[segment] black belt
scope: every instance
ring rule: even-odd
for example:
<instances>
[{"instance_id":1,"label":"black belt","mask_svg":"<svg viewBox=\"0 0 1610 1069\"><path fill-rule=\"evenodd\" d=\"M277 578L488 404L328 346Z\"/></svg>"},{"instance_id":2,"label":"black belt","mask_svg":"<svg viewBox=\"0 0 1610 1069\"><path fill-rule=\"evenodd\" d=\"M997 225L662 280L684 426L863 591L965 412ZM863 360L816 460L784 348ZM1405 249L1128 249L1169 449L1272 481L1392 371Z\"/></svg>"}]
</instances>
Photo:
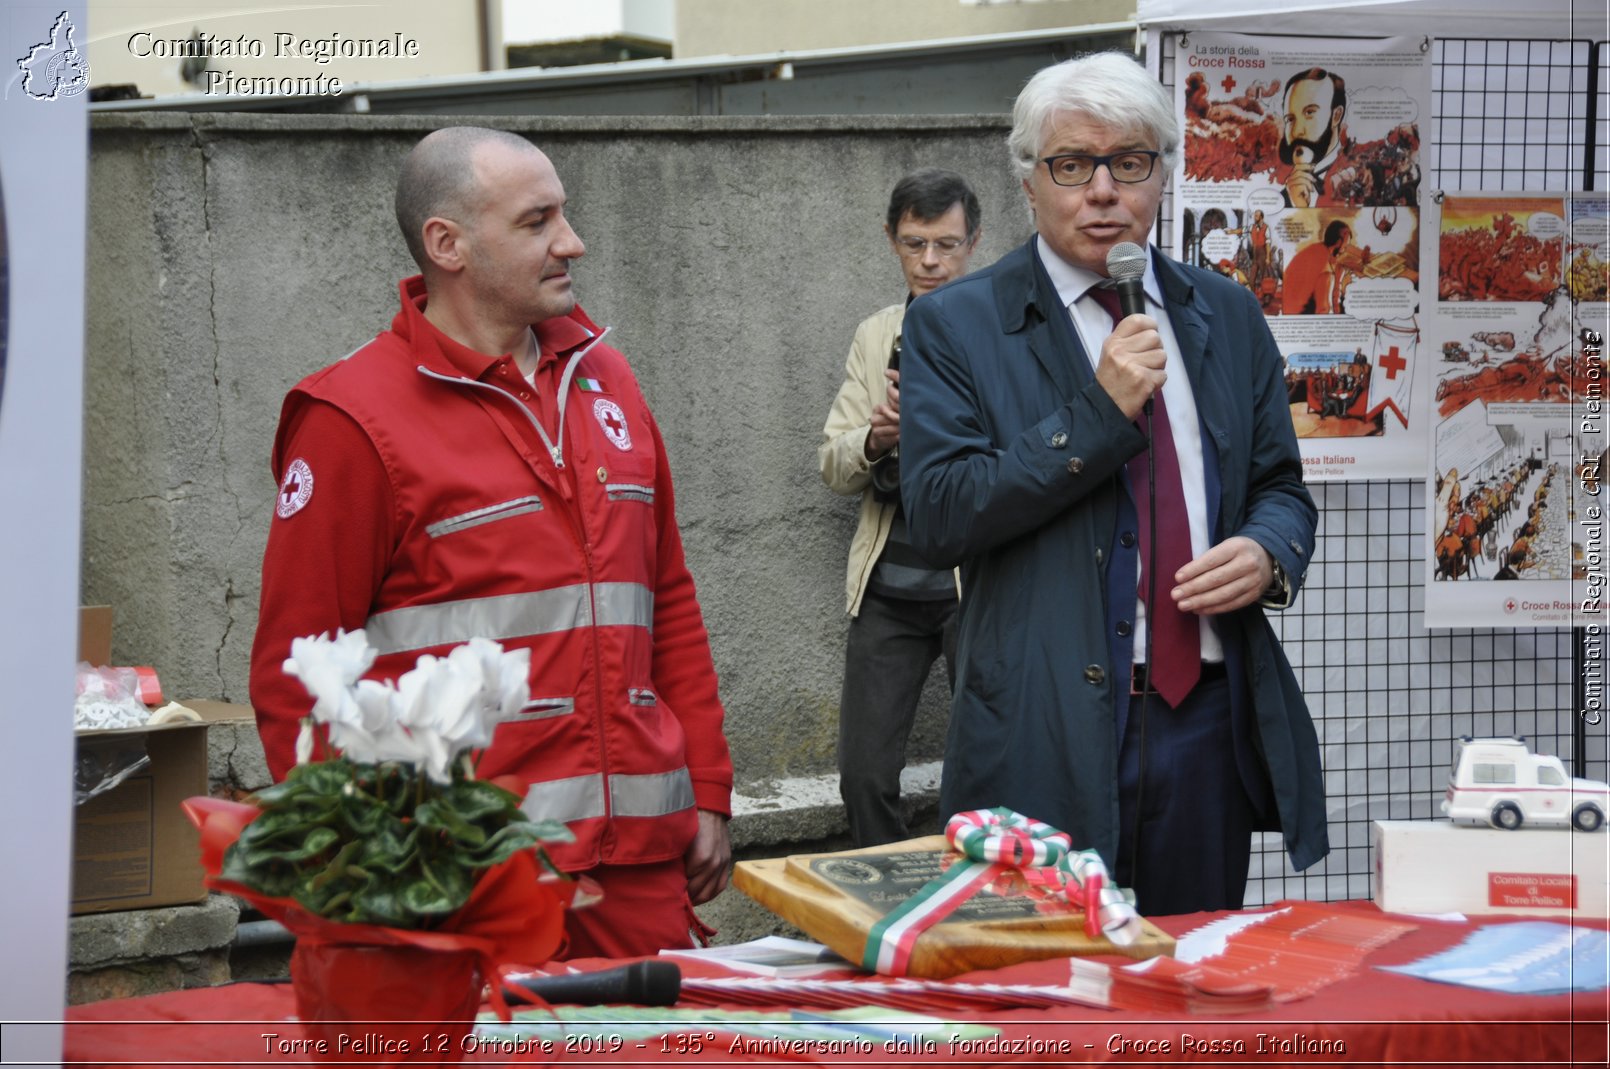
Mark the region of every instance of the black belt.
<instances>
[{"instance_id":1,"label":"black belt","mask_svg":"<svg viewBox=\"0 0 1610 1069\"><path fill-rule=\"evenodd\" d=\"M1149 687L1149 667L1143 663L1132 664L1130 695L1137 696L1148 691L1156 693L1155 687ZM1228 674L1224 662L1203 662L1201 664L1201 670L1198 685L1206 682L1225 679Z\"/></svg>"}]
</instances>

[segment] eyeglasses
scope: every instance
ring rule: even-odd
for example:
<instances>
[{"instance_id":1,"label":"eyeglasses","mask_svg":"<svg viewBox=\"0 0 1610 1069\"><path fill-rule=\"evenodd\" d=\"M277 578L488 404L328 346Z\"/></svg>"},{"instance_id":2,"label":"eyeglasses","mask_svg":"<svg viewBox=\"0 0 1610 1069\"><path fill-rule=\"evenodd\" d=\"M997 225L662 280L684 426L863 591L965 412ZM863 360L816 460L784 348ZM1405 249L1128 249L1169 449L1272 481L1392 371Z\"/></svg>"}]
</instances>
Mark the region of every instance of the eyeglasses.
<instances>
[{"instance_id":1,"label":"eyeglasses","mask_svg":"<svg viewBox=\"0 0 1610 1069\"><path fill-rule=\"evenodd\" d=\"M947 238L928 240L915 237L904 237L896 239L895 243L901 255L915 259L923 256L931 245L941 258L954 258L972 243L971 236L965 239Z\"/></svg>"},{"instance_id":2,"label":"eyeglasses","mask_svg":"<svg viewBox=\"0 0 1610 1069\"><path fill-rule=\"evenodd\" d=\"M1126 184L1139 183L1149 179L1161 152L1149 150L1132 150L1109 155L1063 154L1046 157L1039 161L1046 165L1054 183L1063 186L1081 186L1091 181L1098 167L1106 165L1113 181Z\"/></svg>"}]
</instances>

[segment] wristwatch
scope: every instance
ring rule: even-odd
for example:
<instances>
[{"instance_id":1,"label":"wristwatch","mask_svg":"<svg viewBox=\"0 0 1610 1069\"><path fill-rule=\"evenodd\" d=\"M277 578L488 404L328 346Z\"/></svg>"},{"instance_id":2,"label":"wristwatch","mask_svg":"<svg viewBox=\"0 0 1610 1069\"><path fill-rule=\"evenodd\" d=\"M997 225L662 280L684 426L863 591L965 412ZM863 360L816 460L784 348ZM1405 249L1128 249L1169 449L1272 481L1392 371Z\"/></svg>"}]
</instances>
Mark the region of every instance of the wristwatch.
<instances>
[{"instance_id":1,"label":"wristwatch","mask_svg":"<svg viewBox=\"0 0 1610 1069\"><path fill-rule=\"evenodd\" d=\"M1287 575L1279 560L1270 555L1272 576L1269 584L1261 594L1259 600L1260 605L1271 608L1285 608L1290 606L1293 596Z\"/></svg>"}]
</instances>

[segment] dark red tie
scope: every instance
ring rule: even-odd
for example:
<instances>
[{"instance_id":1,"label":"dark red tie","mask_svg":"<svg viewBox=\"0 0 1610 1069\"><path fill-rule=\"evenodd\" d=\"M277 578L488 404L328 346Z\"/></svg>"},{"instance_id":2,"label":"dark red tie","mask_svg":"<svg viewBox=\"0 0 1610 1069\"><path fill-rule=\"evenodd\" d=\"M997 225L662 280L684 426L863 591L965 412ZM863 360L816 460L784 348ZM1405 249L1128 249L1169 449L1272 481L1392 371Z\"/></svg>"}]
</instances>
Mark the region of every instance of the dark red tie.
<instances>
[{"instance_id":1,"label":"dark red tie","mask_svg":"<svg viewBox=\"0 0 1610 1069\"><path fill-rule=\"evenodd\" d=\"M1153 449L1156 503L1158 508L1155 562L1157 570L1156 606L1147 602L1147 621L1152 643L1149 676L1150 684L1171 708L1178 707L1198 681L1201 669L1200 626L1196 616L1180 611L1170 593L1176 572L1192 559L1189 524L1176 450L1162 390L1154 395L1152 416L1143 411L1137 421L1141 430L1148 433ZM1126 466L1138 519L1141 568L1138 596L1145 603L1148 589L1148 562L1153 560L1150 543L1151 531L1147 455L1144 451L1129 460ZM1116 289L1097 286L1087 293L1108 312L1115 327L1123 317Z\"/></svg>"}]
</instances>

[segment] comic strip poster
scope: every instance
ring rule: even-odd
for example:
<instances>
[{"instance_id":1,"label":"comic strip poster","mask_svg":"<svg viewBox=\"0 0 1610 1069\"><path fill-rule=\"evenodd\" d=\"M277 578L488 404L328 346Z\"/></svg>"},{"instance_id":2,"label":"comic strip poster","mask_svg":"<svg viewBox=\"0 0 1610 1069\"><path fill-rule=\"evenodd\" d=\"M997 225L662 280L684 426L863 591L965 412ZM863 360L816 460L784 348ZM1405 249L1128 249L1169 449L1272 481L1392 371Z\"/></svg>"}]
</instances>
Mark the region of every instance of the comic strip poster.
<instances>
[{"instance_id":1,"label":"comic strip poster","mask_svg":"<svg viewBox=\"0 0 1610 1069\"><path fill-rule=\"evenodd\" d=\"M1427 346L1434 365L1432 454L1426 492L1427 522L1425 619L1428 626L1496 627L1579 626L1603 621L1583 609L1603 597L1604 527L1599 481L1605 455L1603 335L1605 328L1610 219L1603 194L1447 194L1430 209L1437 237L1438 293Z\"/></svg>"},{"instance_id":2,"label":"comic strip poster","mask_svg":"<svg viewBox=\"0 0 1610 1069\"><path fill-rule=\"evenodd\" d=\"M1181 260L1233 277L1257 298L1286 362L1287 394L1309 481L1423 476L1428 419L1421 300L1421 139L1430 99L1430 62L1420 39L1319 39L1192 32L1178 53L1175 96L1183 118L1184 148L1174 178L1174 232Z\"/></svg>"}]
</instances>

